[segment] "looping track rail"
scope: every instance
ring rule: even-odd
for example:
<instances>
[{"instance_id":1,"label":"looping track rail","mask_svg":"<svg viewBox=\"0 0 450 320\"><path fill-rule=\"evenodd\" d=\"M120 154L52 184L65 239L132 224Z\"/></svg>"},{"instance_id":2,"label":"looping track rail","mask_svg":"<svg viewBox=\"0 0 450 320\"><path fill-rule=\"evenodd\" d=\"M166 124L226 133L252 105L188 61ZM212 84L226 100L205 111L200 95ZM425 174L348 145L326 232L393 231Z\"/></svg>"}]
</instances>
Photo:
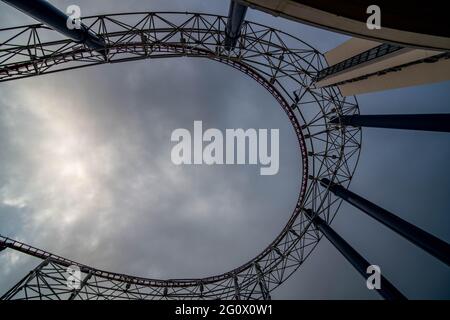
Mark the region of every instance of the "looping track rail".
<instances>
[{"instance_id":1,"label":"looping track rail","mask_svg":"<svg viewBox=\"0 0 450 320\"><path fill-rule=\"evenodd\" d=\"M253 78L271 93L285 112L297 136L302 160L299 168L302 177L298 200L285 227L266 249L244 265L223 274L199 279L177 279L163 280L144 278L105 271L87 266L10 239L0 236L0 245L45 260L42 264L4 295L4 299L36 298L61 299L71 298L84 299L270 299L270 292L286 280L306 259L320 240L320 234L304 213L304 209L310 209L328 223L334 218L342 201L320 185L319 180L325 178L348 188L358 161L361 142L361 129L331 124L330 120L338 116L359 114L358 104L354 98L343 98L336 88L314 88L314 78L327 65L322 54L299 39L278 30L252 22L245 22L236 48L230 51L223 48L226 17L207 14L167 12L140 12L84 17L83 22L107 43L103 55L67 39L42 25L31 25L0 30L0 82L20 79L92 66L147 59L186 57L211 59L229 65ZM68 265L77 265L85 276L81 289L75 292L64 285L64 271Z\"/></svg>"}]
</instances>

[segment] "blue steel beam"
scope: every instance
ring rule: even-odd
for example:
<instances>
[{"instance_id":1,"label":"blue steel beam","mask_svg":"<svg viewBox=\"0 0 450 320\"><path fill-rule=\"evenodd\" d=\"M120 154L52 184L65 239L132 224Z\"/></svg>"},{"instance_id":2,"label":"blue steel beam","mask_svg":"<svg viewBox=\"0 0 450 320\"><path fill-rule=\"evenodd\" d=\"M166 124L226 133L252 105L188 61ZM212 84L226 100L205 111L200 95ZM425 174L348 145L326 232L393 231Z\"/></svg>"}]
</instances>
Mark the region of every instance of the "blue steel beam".
<instances>
[{"instance_id":1,"label":"blue steel beam","mask_svg":"<svg viewBox=\"0 0 450 320\"><path fill-rule=\"evenodd\" d=\"M78 43L81 43L85 45L89 48L100 52L104 54L106 52L104 39L102 39L84 25L82 23L79 29L75 28L71 30L67 26L67 22L69 18L66 14L45 0L1 0L4 2L23 12L29 16L46 25L65 36Z\"/></svg>"},{"instance_id":2,"label":"blue steel beam","mask_svg":"<svg viewBox=\"0 0 450 320\"><path fill-rule=\"evenodd\" d=\"M231 0L229 10L228 18L225 33L225 41L224 45L227 50L232 50L236 45L239 37L241 33L241 29L248 7L233 0Z\"/></svg>"},{"instance_id":3,"label":"blue steel beam","mask_svg":"<svg viewBox=\"0 0 450 320\"><path fill-rule=\"evenodd\" d=\"M324 178L319 181L323 187L327 188L337 196L361 210L376 220L402 236L411 242L443 262L448 266L450 266L450 245L444 241L400 218L388 211L378 206L337 184L331 182L330 180Z\"/></svg>"},{"instance_id":4,"label":"blue steel beam","mask_svg":"<svg viewBox=\"0 0 450 320\"><path fill-rule=\"evenodd\" d=\"M305 213L308 219L311 220L316 227L338 250L355 268L365 279L368 275L367 270L371 264L362 256L348 243L321 218L317 216L309 209L305 209ZM380 289L376 290L385 300L406 300L407 298L382 275L380 275Z\"/></svg>"},{"instance_id":5,"label":"blue steel beam","mask_svg":"<svg viewBox=\"0 0 450 320\"><path fill-rule=\"evenodd\" d=\"M423 131L446 132L450 132L450 114L388 114L386 115L347 115L331 119L329 123L336 124L341 124L346 126L359 127L369 127L394 129L417 130Z\"/></svg>"}]
</instances>

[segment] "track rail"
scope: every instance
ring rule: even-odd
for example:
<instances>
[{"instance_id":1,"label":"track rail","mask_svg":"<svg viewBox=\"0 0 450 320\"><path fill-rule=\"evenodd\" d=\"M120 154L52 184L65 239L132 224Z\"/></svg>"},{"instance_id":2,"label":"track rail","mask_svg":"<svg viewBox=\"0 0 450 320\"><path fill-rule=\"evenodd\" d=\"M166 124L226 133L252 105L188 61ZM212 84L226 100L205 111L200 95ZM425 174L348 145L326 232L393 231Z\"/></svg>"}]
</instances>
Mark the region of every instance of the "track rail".
<instances>
[{"instance_id":1,"label":"track rail","mask_svg":"<svg viewBox=\"0 0 450 320\"><path fill-rule=\"evenodd\" d=\"M20 79L88 67L148 59L187 57L209 59L226 64L242 72L256 81L269 91L287 115L298 140L298 150L302 160L299 166L301 177L298 199L284 228L268 247L245 264L225 273L198 279L155 279L138 277L101 270L67 259L5 237L0 237L0 245L48 261L34 271L34 278L30 278L8 292L7 299L20 299L27 289L33 288L30 284L42 276L48 284L52 280L59 284L62 279L54 277L70 265L78 266L87 277L85 288L76 295L80 299L98 298L119 299L196 298L215 299L258 299L270 297L269 293L286 280L306 259L320 240L320 235L317 229L304 214L304 209L311 209L329 224L337 212L342 201L320 185L319 180L325 178L348 187L358 161L361 142L361 129L343 127L329 122L338 116L359 114L358 104L354 98L343 98L336 88L314 88L313 84L318 72L327 66L322 54L301 40L281 31L252 22L244 22L241 34L234 49L228 51L224 46L226 17L207 14L164 12L142 12L93 16L82 19L89 29L105 41L105 55L66 39L43 25L30 25L0 30L0 81L16 81ZM67 289L56 285L45 288L41 285L33 297L43 297L42 292L50 290L50 296L60 298L68 294Z\"/></svg>"}]
</instances>

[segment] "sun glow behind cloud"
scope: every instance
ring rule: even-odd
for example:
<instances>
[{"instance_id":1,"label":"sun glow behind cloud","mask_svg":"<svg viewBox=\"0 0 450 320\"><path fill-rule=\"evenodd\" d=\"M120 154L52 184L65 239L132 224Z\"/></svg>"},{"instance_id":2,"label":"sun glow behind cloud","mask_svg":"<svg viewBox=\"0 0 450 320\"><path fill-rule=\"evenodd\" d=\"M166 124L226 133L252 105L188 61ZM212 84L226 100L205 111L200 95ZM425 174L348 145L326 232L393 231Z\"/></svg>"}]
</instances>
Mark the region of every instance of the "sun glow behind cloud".
<instances>
[{"instance_id":1,"label":"sun glow behind cloud","mask_svg":"<svg viewBox=\"0 0 450 320\"><path fill-rule=\"evenodd\" d=\"M112 154L108 145L96 145L95 138L91 133L86 131L80 125L83 121L83 108L79 108L79 113L75 113L73 108L69 106L63 96L57 96L42 88L36 89L28 87L20 97L15 97L8 101L16 101L14 105L9 104L8 117L4 118L10 134L14 138L12 142L12 149L22 154L24 158L18 159L18 163L10 165L17 168L16 173L27 171L26 177L11 177L7 186L3 188L3 204L22 208L29 207L40 213L31 215L35 225L57 218L59 223L70 224L100 205L105 204L108 198L108 191L101 186L101 177L109 174L111 170Z\"/></svg>"}]
</instances>

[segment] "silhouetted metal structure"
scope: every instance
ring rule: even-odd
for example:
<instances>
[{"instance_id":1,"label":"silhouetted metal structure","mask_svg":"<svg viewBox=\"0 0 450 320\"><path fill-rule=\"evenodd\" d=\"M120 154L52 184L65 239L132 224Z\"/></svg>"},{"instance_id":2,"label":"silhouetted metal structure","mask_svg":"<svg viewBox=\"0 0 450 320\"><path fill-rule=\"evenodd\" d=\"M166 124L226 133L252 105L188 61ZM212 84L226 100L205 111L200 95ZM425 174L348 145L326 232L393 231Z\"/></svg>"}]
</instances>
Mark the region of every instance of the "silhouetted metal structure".
<instances>
[{"instance_id":1,"label":"silhouetted metal structure","mask_svg":"<svg viewBox=\"0 0 450 320\"><path fill-rule=\"evenodd\" d=\"M321 180L321 185L327 188L337 196L365 212L370 216L404 237L413 243L420 247L440 260L450 266L450 245L436 237L428 233L406 221L400 218L388 211L374 204L349 190L334 183L325 178Z\"/></svg>"},{"instance_id":2,"label":"silhouetted metal structure","mask_svg":"<svg viewBox=\"0 0 450 320\"><path fill-rule=\"evenodd\" d=\"M229 50L235 47L238 40L240 36L242 25L244 21L247 10L247 6L245 6L233 0L230 1L230 5L225 35L225 49Z\"/></svg>"},{"instance_id":3,"label":"silhouetted metal structure","mask_svg":"<svg viewBox=\"0 0 450 320\"><path fill-rule=\"evenodd\" d=\"M261 253L243 265L223 274L197 279L172 279L168 280L145 278L111 272L94 268L5 237L0 236L0 250L10 249L41 259L42 263L4 295L2 299L270 299L270 293L298 269L316 246L323 233L362 275L370 264L329 226L344 199L410 240L448 264L448 245L440 240L347 190L358 161L361 144L361 126L375 126L424 130L448 131L448 115L396 116L360 116L358 104L354 98L344 98L334 86L317 88L313 84L320 78L350 68L371 58L371 51L329 68L322 54L296 37L260 24L243 21L246 8L232 1L228 17L207 14L167 12L163 13L135 13L102 15L82 18L88 28L84 31L102 41L102 50L95 46L78 44L79 40L58 29L61 20L56 21L54 27L61 35L41 24L0 29L0 82L109 63L172 57L190 57L211 59L228 65L248 75L270 92L286 114L296 134L302 159L301 165L302 179L297 203L287 224L273 242ZM402 299L406 298L389 282L382 277L382 287L378 292L387 299ZM80 288L72 289L67 284L67 267L78 267L82 275ZM400 50L396 46L383 45L373 51L374 57ZM46 15L58 15L50 10L41 17L47 24L53 20Z\"/></svg>"},{"instance_id":4,"label":"silhouetted metal structure","mask_svg":"<svg viewBox=\"0 0 450 320\"><path fill-rule=\"evenodd\" d=\"M340 118L331 119L330 123L356 127L370 127L381 128L400 129L443 132L450 132L450 114L417 114L395 115L361 115L343 116Z\"/></svg>"},{"instance_id":5,"label":"silhouetted metal structure","mask_svg":"<svg viewBox=\"0 0 450 320\"><path fill-rule=\"evenodd\" d=\"M314 214L311 209L304 209L307 216L322 233L339 251L355 268L364 278L367 278L367 269L372 265L339 235L322 219ZM380 275L380 288L378 291L382 297L388 300L406 300L406 297L387 280L384 276Z\"/></svg>"},{"instance_id":6,"label":"silhouetted metal structure","mask_svg":"<svg viewBox=\"0 0 450 320\"><path fill-rule=\"evenodd\" d=\"M79 43L85 44L87 47L103 52L105 48L105 42L97 35L85 25L81 24L79 29L75 28L70 30L67 26L67 22L69 18L67 15L55 7L47 1L43 0L35 0L31 1L27 0L2 0L2 1L11 5L62 34L72 40Z\"/></svg>"},{"instance_id":7,"label":"silhouetted metal structure","mask_svg":"<svg viewBox=\"0 0 450 320\"><path fill-rule=\"evenodd\" d=\"M359 114L359 109L355 98L343 98L335 88L312 88L316 74L327 66L322 54L298 38L266 26L244 21L235 47L227 49L225 45L228 17L207 14L162 12L103 15L83 18L83 23L100 38L105 40L106 56L89 47L79 44L40 24L0 30L0 81L7 81L104 64L138 60L177 57L205 58L226 64L251 77L271 93L286 114L297 136L302 161L299 167L302 177L297 203L285 227L269 246L247 263L223 274L197 279L153 279L115 273L97 269L1 236L0 245L45 261L5 295L4 299L256 299L270 299L270 293L290 276L310 254L320 239L317 229L301 210L307 206L327 221L331 221L343 201L320 186L317 177L330 179L348 187L358 161L361 139L360 128L338 128L328 126L330 117ZM79 266L83 276L83 287L76 291L68 289L64 279L67 266Z\"/></svg>"}]
</instances>

